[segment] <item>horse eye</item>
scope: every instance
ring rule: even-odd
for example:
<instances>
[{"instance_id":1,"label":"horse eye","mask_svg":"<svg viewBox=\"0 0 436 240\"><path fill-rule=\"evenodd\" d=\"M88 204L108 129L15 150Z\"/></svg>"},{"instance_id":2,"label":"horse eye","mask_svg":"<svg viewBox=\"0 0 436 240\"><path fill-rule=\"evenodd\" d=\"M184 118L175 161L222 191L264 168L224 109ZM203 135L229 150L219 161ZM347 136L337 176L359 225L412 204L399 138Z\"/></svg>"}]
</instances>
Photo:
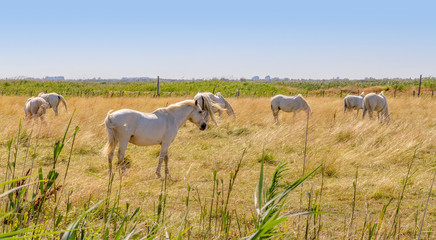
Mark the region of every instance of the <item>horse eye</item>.
<instances>
[{"instance_id":1,"label":"horse eye","mask_svg":"<svg viewBox=\"0 0 436 240\"><path fill-rule=\"evenodd\" d=\"M199 112L200 113L202 113L201 109Z\"/></svg>"}]
</instances>

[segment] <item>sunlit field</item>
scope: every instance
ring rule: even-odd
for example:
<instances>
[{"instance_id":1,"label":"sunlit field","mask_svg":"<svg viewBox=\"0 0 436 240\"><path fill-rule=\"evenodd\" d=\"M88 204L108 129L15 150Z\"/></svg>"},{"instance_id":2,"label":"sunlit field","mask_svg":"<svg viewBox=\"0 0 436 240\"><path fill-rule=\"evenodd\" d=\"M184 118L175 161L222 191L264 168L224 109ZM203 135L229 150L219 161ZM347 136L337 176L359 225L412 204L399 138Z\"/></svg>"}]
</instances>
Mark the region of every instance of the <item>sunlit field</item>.
<instances>
[{"instance_id":1,"label":"sunlit field","mask_svg":"<svg viewBox=\"0 0 436 240\"><path fill-rule=\"evenodd\" d=\"M317 168L316 172L288 195L280 215L292 215L275 227L276 236L303 239L340 239L417 238L436 166L436 98L425 96L421 98L403 96L395 98L389 94L388 99L391 122L381 124L376 120L363 119L354 112L343 114L343 99L339 97L307 97L313 113L309 119L306 159L303 164L306 130L306 115L301 111L293 120L292 113L279 113L280 124L274 124L268 97L232 97L228 99L236 113L236 119L231 119L224 113L215 126L212 122L204 132L189 121L182 127L169 149L169 167L174 181L162 181L155 176L160 146L141 147L129 144L126 152L128 167L123 173L118 166L114 168L115 175L108 198L108 170L107 157L102 152L107 136L103 123L108 111L127 108L148 112L188 98L184 97L155 98L151 97L67 97L68 113L61 104L58 118L49 108L45 123L25 121L23 109L27 96L0 96L0 176L2 180L11 179L10 171L6 178L8 159L12 162L16 151L15 177L22 177L32 165L31 181L37 180L40 167L44 177L53 167L53 150L56 140L62 140L71 116L72 121L60 156L55 167L59 175L56 184L59 188L57 196L49 196L42 210L46 217L30 221L39 226L38 232L52 232L66 229L80 214L100 200L106 200L87 215L78 226L86 231L89 238L100 238L108 231L108 238L116 238L119 228L124 237L133 228L131 237L154 236L161 240L165 236L198 239L236 239L253 234L257 229L256 201L262 160L264 164L264 184L269 186L274 170L283 161L288 169L280 180L278 192L303 176L303 165L306 174ZM435 239L436 199L433 187L422 228L421 239ZM0 224L3 232L12 231L19 221L11 219ZM1 213L5 214L8 200L7 196L1 198ZM8 151L8 141L17 137L21 120L22 128L17 143L14 139ZM71 154L72 138L75 126L79 127ZM229 195L229 182L232 177L234 181ZM228 213L229 219L223 219L224 208ZM134 215L133 219L123 221L124 217ZM106 222L113 206L111 220ZM68 172L64 185L64 176L68 165ZM308 211L308 215L292 216ZM63 219L56 222L61 214ZM133 215L136 208L141 209Z\"/></svg>"}]
</instances>

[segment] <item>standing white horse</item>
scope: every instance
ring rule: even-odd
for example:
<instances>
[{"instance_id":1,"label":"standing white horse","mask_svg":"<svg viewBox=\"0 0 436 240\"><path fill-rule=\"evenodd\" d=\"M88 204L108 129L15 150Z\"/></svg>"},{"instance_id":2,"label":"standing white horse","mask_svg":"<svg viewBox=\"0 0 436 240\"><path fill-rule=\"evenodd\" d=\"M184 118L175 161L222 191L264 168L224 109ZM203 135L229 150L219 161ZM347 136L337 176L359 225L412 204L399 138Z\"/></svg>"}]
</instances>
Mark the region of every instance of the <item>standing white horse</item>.
<instances>
[{"instance_id":1,"label":"standing white horse","mask_svg":"<svg viewBox=\"0 0 436 240\"><path fill-rule=\"evenodd\" d=\"M369 114L370 119L371 119L374 111L377 111L377 117L382 123L385 118L389 123L390 117L390 115L388 109L388 104L385 96L384 95L384 91L383 91L378 95L374 93L371 93L365 96L363 102L363 107L362 118L363 120L368 110ZM381 113L381 120L380 117L380 111Z\"/></svg>"},{"instance_id":2,"label":"standing white horse","mask_svg":"<svg viewBox=\"0 0 436 240\"><path fill-rule=\"evenodd\" d=\"M67 112L67 105L66 101L63 96L56 93L51 93L45 94L42 92L37 96L42 98L47 102L48 102L50 107L53 108L54 111L56 116L58 115L58 106L62 101L64 105Z\"/></svg>"},{"instance_id":3,"label":"standing white horse","mask_svg":"<svg viewBox=\"0 0 436 240\"><path fill-rule=\"evenodd\" d=\"M215 96L213 93L207 92L200 92L202 93L197 93L194 99L198 101L199 105L205 112L205 119L207 123L209 120L209 115L214 123L216 124L216 120L214 114L214 113L218 112L220 117L221 117L223 111L226 111L229 116L235 117L235 114L232 106L226 101L219 91ZM210 111L207 110L210 109Z\"/></svg>"},{"instance_id":4,"label":"standing white horse","mask_svg":"<svg viewBox=\"0 0 436 240\"><path fill-rule=\"evenodd\" d=\"M306 100L305 100L301 94L296 95L298 96L291 96L277 95L271 98L271 109L276 122L277 124L278 122L278 114L279 110L283 110L285 112L293 112L294 118L295 118L296 113L299 111L306 111L307 115L311 114L311 109L309 105Z\"/></svg>"},{"instance_id":5,"label":"standing white horse","mask_svg":"<svg viewBox=\"0 0 436 240\"><path fill-rule=\"evenodd\" d=\"M170 145L174 140L180 127L188 120L195 124L202 130L206 129L207 125L203 116L203 112L195 100L186 100L181 102L174 104L164 108L160 108L151 113L144 113L128 109L124 109L113 112L109 111L105 120L105 124L108 135L108 142L106 146L106 152L108 156L109 172L110 177L112 173L112 162L115 146L119 142L118 155L119 163L124 164L124 155L129 142L141 146L155 145L160 144L161 148L158 166L156 172L157 178L161 177L160 171L162 162L165 161L165 170L169 177L171 177L168 167L168 149Z\"/></svg>"},{"instance_id":6,"label":"standing white horse","mask_svg":"<svg viewBox=\"0 0 436 240\"><path fill-rule=\"evenodd\" d=\"M344 99L344 114L345 114L347 110L351 110L353 109L357 110L357 117L359 113L359 110L363 108L363 100L365 96L363 91L360 96L351 95L347 95Z\"/></svg>"},{"instance_id":7,"label":"standing white horse","mask_svg":"<svg viewBox=\"0 0 436 240\"><path fill-rule=\"evenodd\" d=\"M43 122L46 111L49 107L49 105L43 98L39 97L32 97L27 100L24 108L25 114L27 119L34 117L35 122L39 116Z\"/></svg>"}]
</instances>

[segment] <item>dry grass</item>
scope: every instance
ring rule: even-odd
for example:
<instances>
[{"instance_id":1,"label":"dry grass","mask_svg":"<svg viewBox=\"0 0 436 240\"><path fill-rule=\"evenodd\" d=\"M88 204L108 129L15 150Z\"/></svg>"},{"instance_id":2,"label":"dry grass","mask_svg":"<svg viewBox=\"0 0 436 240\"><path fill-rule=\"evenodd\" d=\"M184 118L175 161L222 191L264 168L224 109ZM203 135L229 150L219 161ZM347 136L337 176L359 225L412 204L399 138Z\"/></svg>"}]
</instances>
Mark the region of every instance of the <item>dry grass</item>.
<instances>
[{"instance_id":1,"label":"dry grass","mask_svg":"<svg viewBox=\"0 0 436 240\"><path fill-rule=\"evenodd\" d=\"M308 98L308 100L314 113L310 119L307 162L306 167L311 170L324 162L326 172L321 209L338 213L323 215L323 228L320 235L327 238L344 237L343 225L344 218L350 218L353 195L353 183L357 167L359 172L354 230L361 231L366 212L365 204L368 203L372 222L377 221L382 207L391 197L397 199L415 149L419 150L412 166L413 174L408 184L400 213L402 232L405 236L413 236L415 229L414 215L417 209L421 218L436 162L436 98L388 98L391 115L390 124L381 124L376 121L356 119L355 113L344 115L341 98ZM168 220L178 223L185 212L184 200L187 184L198 190L202 204L211 197L213 177L212 172L217 169L219 178L223 178L225 183L229 181L229 174L238 162L245 147L247 151L232 193L231 208L236 210L240 217L251 218L253 208L253 197L260 167L259 160L264 148L269 157L265 167L270 174L279 162L286 161L290 170L286 180L291 182L301 176L302 172L305 126L305 115L301 112L293 121L292 114L280 112L281 125L274 125L268 98L229 98L238 118L233 121L225 116L221 119L218 126L211 126L205 131L201 131L189 122L181 128L176 139L169 149L170 157L169 167L173 177L178 180L169 184L167 206ZM77 137L66 188L73 190L72 199L77 206L91 195L97 198L104 198L107 186L107 158L100 152L106 141L106 131L101 124L110 109L129 108L146 112L180 101L185 98L96 98L68 98L70 113L61 108L59 117L54 117L53 111L49 109L46 124L34 125L30 122L23 123L28 135L32 129L40 136L35 169L42 166L48 168L51 162L53 139L61 139L73 108L77 109L71 125L80 127ZM121 201L151 212L161 190L161 181L154 176L160 146L140 147L129 144L126 154L132 164L123 175ZM19 120L24 118L23 107L27 97L1 97L0 114L0 177L4 178L7 155L6 143L17 130ZM436 222L436 206L433 193L426 219L426 229ZM303 185L307 192L313 187L314 196L320 191L321 173ZM200 213L196 190L194 198L198 204L192 204L189 216L194 227ZM300 210L299 196L295 195L290 198L289 211ZM59 170L65 167L67 153L60 156ZM388 208L389 216L393 213L394 203ZM289 227L296 230L296 225L290 222ZM293 218L297 225L299 219ZM116 178L116 187L120 179Z\"/></svg>"}]
</instances>

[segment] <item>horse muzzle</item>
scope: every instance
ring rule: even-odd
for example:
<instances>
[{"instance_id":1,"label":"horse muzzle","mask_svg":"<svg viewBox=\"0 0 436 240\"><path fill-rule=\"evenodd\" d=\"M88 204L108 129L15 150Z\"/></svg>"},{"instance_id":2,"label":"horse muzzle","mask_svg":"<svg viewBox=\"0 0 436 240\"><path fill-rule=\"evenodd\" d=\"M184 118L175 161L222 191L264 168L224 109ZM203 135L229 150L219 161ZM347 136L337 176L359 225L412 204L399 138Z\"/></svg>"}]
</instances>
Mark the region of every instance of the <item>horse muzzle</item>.
<instances>
[{"instance_id":1,"label":"horse muzzle","mask_svg":"<svg viewBox=\"0 0 436 240\"><path fill-rule=\"evenodd\" d=\"M207 124L206 123L202 123L200 127L200 130L205 130L207 126Z\"/></svg>"}]
</instances>

